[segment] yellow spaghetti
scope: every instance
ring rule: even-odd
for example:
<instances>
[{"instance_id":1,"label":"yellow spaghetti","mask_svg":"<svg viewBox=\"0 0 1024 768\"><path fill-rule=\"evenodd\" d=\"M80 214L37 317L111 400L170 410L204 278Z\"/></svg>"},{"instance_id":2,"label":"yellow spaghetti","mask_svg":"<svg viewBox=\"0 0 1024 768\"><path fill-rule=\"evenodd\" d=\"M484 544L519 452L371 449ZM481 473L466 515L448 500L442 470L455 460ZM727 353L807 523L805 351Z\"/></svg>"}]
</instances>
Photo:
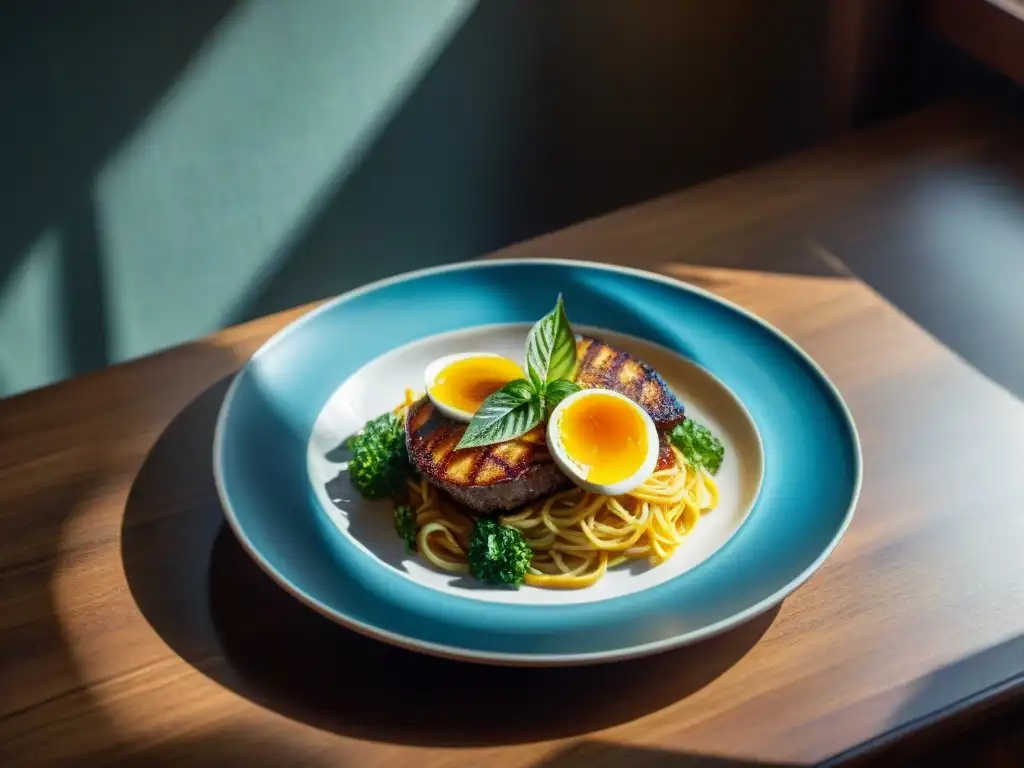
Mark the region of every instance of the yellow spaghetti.
<instances>
[{"instance_id":1,"label":"yellow spaghetti","mask_svg":"<svg viewBox=\"0 0 1024 768\"><path fill-rule=\"evenodd\" d=\"M667 562L698 523L701 516L718 505L718 489L713 479L702 469L691 467L678 449L672 446L674 465L653 473L642 485L622 496L604 496L575 488L551 495L499 519L502 524L518 529L534 552L524 583L540 587L573 589L592 586L612 567L632 559L646 558L653 566ZM474 518L422 477L408 482L410 501L416 515L418 551L436 567L447 572L468 573L467 552ZM402 414L416 398L409 390L404 403L395 410Z\"/></svg>"}]
</instances>

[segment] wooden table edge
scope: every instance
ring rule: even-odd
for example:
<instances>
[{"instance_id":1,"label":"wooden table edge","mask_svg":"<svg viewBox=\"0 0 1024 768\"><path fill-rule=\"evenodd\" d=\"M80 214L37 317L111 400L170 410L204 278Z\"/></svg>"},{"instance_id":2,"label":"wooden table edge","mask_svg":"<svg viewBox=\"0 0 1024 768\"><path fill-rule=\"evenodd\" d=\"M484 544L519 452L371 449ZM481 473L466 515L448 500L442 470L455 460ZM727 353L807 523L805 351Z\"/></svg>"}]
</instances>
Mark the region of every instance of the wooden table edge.
<instances>
[{"instance_id":1,"label":"wooden table edge","mask_svg":"<svg viewBox=\"0 0 1024 768\"><path fill-rule=\"evenodd\" d=\"M963 697L944 706L884 732L860 744L837 753L821 762L821 767L867 765L882 758L893 759L920 749L937 736L940 728L952 727L952 731L942 733L946 739L976 726L990 715L998 715L1019 702L1024 691L1024 669L1016 675L1005 680L985 687L972 694Z\"/></svg>"}]
</instances>

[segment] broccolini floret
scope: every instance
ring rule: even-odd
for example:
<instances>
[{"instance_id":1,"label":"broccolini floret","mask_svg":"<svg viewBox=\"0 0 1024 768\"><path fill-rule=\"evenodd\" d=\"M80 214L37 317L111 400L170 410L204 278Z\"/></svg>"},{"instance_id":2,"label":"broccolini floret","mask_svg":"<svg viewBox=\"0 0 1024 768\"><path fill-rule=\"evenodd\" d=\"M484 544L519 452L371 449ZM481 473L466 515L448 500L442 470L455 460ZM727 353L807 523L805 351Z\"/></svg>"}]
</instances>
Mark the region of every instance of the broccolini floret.
<instances>
[{"instance_id":1,"label":"broccolini floret","mask_svg":"<svg viewBox=\"0 0 1024 768\"><path fill-rule=\"evenodd\" d=\"M682 452L691 465L698 468L703 468L712 475L716 474L720 467L725 453L724 447L720 440L706 427L687 418L683 423L675 426L669 434L669 438Z\"/></svg>"},{"instance_id":2,"label":"broccolini floret","mask_svg":"<svg viewBox=\"0 0 1024 768\"><path fill-rule=\"evenodd\" d=\"M363 497L369 499L380 499L396 495L403 490L410 468L405 440L405 432L403 420L392 413L386 413L368 422L362 432L350 439L349 445L352 455L348 470L353 483Z\"/></svg>"},{"instance_id":3,"label":"broccolini floret","mask_svg":"<svg viewBox=\"0 0 1024 768\"><path fill-rule=\"evenodd\" d=\"M468 557L470 572L478 580L497 585L518 586L523 582L526 571L532 559L532 550L520 532L514 528L503 526L491 519L479 518L476 522L470 538Z\"/></svg>"}]
</instances>

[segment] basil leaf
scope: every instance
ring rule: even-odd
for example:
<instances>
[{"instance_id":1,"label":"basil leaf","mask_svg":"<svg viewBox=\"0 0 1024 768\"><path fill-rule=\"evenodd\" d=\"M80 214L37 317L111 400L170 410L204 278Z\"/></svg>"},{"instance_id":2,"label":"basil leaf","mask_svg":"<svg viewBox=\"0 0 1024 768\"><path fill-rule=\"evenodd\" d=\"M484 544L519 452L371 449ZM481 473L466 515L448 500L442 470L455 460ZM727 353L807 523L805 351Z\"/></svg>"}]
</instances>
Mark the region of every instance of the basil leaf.
<instances>
[{"instance_id":1,"label":"basil leaf","mask_svg":"<svg viewBox=\"0 0 1024 768\"><path fill-rule=\"evenodd\" d=\"M528 374L538 391L542 391L544 385L555 380L571 378L576 366L576 339L566 315L561 295L559 295L556 307L533 326L528 336L526 360Z\"/></svg>"},{"instance_id":2,"label":"basil leaf","mask_svg":"<svg viewBox=\"0 0 1024 768\"><path fill-rule=\"evenodd\" d=\"M456 449L461 449L488 445L513 439L522 435L534 428L542 420L544 411L542 400L532 384L523 378L509 383L486 399L474 416Z\"/></svg>"},{"instance_id":3,"label":"basil leaf","mask_svg":"<svg viewBox=\"0 0 1024 768\"><path fill-rule=\"evenodd\" d=\"M499 392L505 392L524 401L528 400L536 395L537 391L531 382L526 379L517 379L506 384Z\"/></svg>"},{"instance_id":4,"label":"basil leaf","mask_svg":"<svg viewBox=\"0 0 1024 768\"><path fill-rule=\"evenodd\" d=\"M572 381L567 379L560 379L551 382L546 385L544 396L545 404L549 413L557 404L570 395L583 389L579 385Z\"/></svg>"}]
</instances>

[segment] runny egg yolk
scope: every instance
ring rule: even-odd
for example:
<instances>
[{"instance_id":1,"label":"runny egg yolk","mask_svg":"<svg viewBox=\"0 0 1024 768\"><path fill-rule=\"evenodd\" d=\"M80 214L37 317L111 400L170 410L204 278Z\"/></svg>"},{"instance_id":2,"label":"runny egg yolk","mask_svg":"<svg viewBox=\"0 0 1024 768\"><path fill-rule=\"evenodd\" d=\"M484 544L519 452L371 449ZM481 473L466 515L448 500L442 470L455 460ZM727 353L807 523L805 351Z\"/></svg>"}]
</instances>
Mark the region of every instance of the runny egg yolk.
<instances>
[{"instance_id":1,"label":"runny egg yolk","mask_svg":"<svg viewBox=\"0 0 1024 768\"><path fill-rule=\"evenodd\" d=\"M581 398L569 406L561 416L559 426L562 445L570 459L582 467L590 467L584 480L597 484L613 484L630 477L642 466L647 456L648 441L645 423L632 404L614 396L603 394L595 394Z\"/></svg>"},{"instance_id":2,"label":"runny egg yolk","mask_svg":"<svg viewBox=\"0 0 1024 768\"><path fill-rule=\"evenodd\" d=\"M511 381L524 378L524 373L518 364L506 358L494 356L480 356L456 360L444 367L437 375L429 391L433 398L451 407L471 414L476 412L489 396Z\"/></svg>"}]
</instances>

